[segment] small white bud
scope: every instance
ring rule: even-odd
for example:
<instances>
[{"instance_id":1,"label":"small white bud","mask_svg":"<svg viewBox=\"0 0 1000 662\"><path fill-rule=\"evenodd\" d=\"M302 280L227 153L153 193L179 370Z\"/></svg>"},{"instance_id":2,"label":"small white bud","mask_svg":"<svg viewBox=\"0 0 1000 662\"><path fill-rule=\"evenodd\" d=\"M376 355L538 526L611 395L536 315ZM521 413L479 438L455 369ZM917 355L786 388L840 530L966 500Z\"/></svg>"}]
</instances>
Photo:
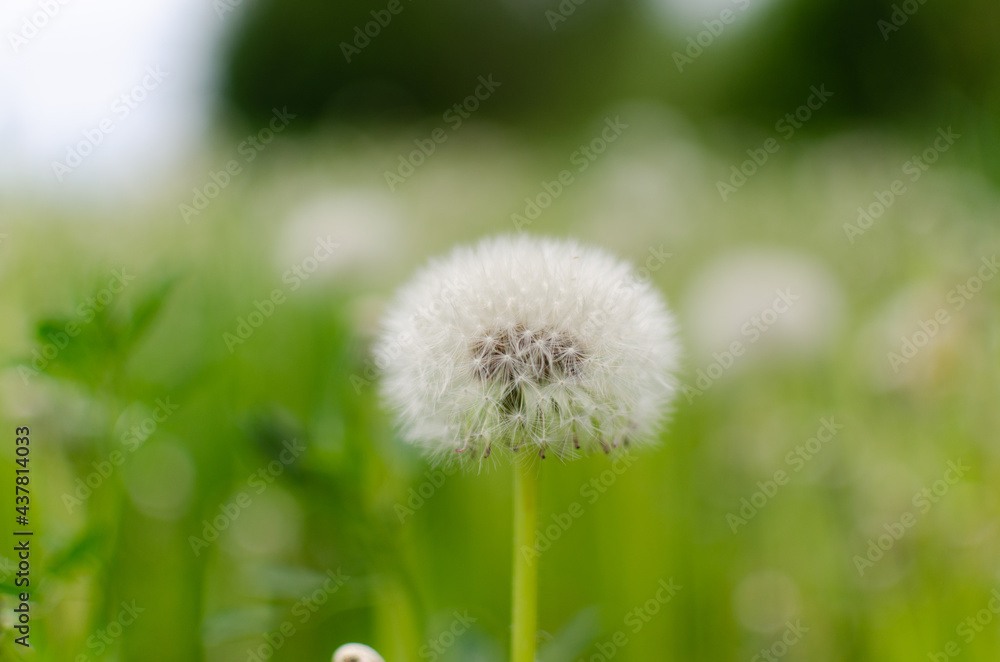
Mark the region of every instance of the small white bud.
<instances>
[{"instance_id":1,"label":"small white bud","mask_svg":"<svg viewBox=\"0 0 1000 662\"><path fill-rule=\"evenodd\" d=\"M385 662L385 660L373 649L365 645L357 643L350 643L342 646L336 650L333 656L333 662Z\"/></svg>"}]
</instances>

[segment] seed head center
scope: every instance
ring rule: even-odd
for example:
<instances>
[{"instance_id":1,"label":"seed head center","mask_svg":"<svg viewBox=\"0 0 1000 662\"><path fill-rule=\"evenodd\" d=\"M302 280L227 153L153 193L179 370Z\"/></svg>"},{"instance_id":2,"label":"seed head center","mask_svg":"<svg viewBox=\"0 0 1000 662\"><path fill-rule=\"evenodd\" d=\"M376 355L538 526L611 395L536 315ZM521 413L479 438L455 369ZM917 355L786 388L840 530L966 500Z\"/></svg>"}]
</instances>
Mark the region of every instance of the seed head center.
<instances>
[{"instance_id":1,"label":"seed head center","mask_svg":"<svg viewBox=\"0 0 1000 662\"><path fill-rule=\"evenodd\" d=\"M585 355L575 338L566 332L549 329L531 329L519 324L508 328L491 330L473 341L471 348L476 375L485 381L522 382L529 380L539 383L560 382L579 375L582 370Z\"/></svg>"}]
</instances>

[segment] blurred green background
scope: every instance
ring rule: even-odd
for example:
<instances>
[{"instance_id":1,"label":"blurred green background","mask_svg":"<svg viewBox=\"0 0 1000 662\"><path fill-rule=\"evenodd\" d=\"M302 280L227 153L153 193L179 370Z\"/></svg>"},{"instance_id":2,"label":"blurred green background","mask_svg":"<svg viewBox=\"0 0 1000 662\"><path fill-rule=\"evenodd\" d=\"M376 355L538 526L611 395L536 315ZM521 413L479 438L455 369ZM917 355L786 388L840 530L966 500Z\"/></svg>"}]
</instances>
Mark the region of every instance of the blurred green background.
<instances>
[{"instance_id":1,"label":"blurred green background","mask_svg":"<svg viewBox=\"0 0 1000 662\"><path fill-rule=\"evenodd\" d=\"M471 475L438 471L398 440L377 393L379 366L369 347L393 290L430 257L483 236L519 231L580 238L634 261L676 309L686 352L676 410L657 450L635 453L626 469L604 456L542 466L541 662L661 660L996 660L1000 651L1000 413L1000 280L995 278L1000 200L997 5L984 2L610 2L368 3L259 0L203 7L200 20L227 22L209 66L217 69L209 136L173 174L125 193L4 188L0 234L0 417L9 440L0 456L9 526L0 527L4 660L326 660L345 641L371 643L390 661L505 660L509 633L511 531L509 466ZM30 426L32 651L15 644L14 430Z\"/></svg>"}]
</instances>

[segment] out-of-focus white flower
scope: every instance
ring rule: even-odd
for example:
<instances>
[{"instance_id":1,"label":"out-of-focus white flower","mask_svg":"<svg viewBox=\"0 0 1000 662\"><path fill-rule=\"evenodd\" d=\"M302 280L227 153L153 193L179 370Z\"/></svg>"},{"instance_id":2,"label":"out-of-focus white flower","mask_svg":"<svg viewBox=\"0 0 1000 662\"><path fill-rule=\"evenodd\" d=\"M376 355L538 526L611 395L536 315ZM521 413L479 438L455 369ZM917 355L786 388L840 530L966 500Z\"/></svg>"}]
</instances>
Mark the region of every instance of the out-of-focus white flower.
<instances>
[{"instance_id":1,"label":"out-of-focus white flower","mask_svg":"<svg viewBox=\"0 0 1000 662\"><path fill-rule=\"evenodd\" d=\"M953 307L947 300L947 291L935 282L922 282L913 284L899 292L883 305L859 333L858 359L862 370L868 374L871 385L877 390L890 390L898 388L924 388L945 383L964 347L969 345L971 328L964 316L953 314ZM943 308L947 316L948 323L941 324L935 316Z\"/></svg>"},{"instance_id":2,"label":"out-of-focus white flower","mask_svg":"<svg viewBox=\"0 0 1000 662\"><path fill-rule=\"evenodd\" d=\"M743 578L733 591L732 597L734 613L741 625L753 631L761 633L772 633L782 628L784 624L798 615L801 609L801 602L798 588L794 580L785 573L777 570L760 570Z\"/></svg>"},{"instance_id":3,"label":"out-of-focus white flower","mask_svg":"<svg viewBox=\"0 0 1000 662\"><path fill-rule=\"evenodd\" d=\"M276 266L283 271L312 255L320 237L337 243L337 250L332 256L318 263L315 275L318 280L343 274L351 274L355 279L359 274L368 277L378 275L394 264L407 246L406 229L402 211L389 194L375 191L327 191L310 198L290 211L279 239Z\"/></svg>"},{"instance_id":4,"label":"out-of-focus white flower","mask_svg":"<svg viewBox=\"0 0 1000 662\"><path fill-rule=\"evenodd\" d=\"M302 537L304 519L301 506L291 494L277 485L269 485L266 491L253 497L254 507L241 514L231 525L229 535L222 542L232 554L240 556L277 558L298 548ZM262 469L249 480L256 480L255 489L259 489L262 474L273 480L274 473L261 474Z\"/></svg>"},{"instance_id":5,"label":"out-of-focus white flower","mask_svg":"<svg viewBox=\"0 0 1000 662\"><path fill-rule=\"evenodd\" d=\"M149 517L170 521L179 519L187 513L193 496L196 474L195 464L188 450L182 444L171 441L160 441L140 446L122 470L122 476L127 493L133 506L140 512Z\"/></svg>"},{"instance_id":6,"label":"out-of-focus white flower","mask_svg":"<svg viewBox=\"0 0 1000 662\"><path fill-rule=\"evenodd\" d=\"M704 147L689 138L695 131L682 117L670 109L652 103L633 101L620 105L621 117L628 117L629 133L633 138L641 134L641 140L627 140L608 149L591 167L601 174L572 196L570 213L581 223L586 236L609 248L626 254L644 246L678 245L696 232L697 225L685 220L702 215L705 183L709 161ZM616 115L620 107L615 107L611 115Z\"/></svg>"},{"instance_id":7,"label":"out-of-focus white flower","mask_svg":"<svg viewBox=\"0 0 1000 662\"><path fill-rule=\"evenodd\" d=\"M89 396L81 389L64 380L50 379L44 376L33 376L26 381L22 369L31 368L30 362L0 372L0 413L10 420L16 420L33 428L33 433L65 446L86 446L101 434L108 415L107 405L97 398Z\"/></svg>"},{"instance_id":8,"label":"out-of-focus white flower","mask_svg":"<svg viewBox=\"0 0 1000 662\"><path fill-rule=\"evenodd\" d=\"M464 459L477 463L497 451L526 449L565 458L600 448L607 452L631 442L649 442L661 423L675 392L674 375L680 352L675 336L675 322L660 295L646 282L637 278L631 266L601 250L569 240L539 239L524 235L487 239L471 247L458 247L446 258L433 261L399 292L386 317L376 353L376 364L383 369L382 394L398 413L405 440L425 448L436 462Z\"/></svg>"},{"instance_id":9,"label":"out-of-focus white flower","mask_svg":"<svg viewBox=\"0 0 1000 662\"><path fill-rule=\"evenodd\" d=\"M686 296L685 311L694 347L703 357L725 350L736 340L748 348L746 355L765 354L770 359L783 355L796 358L821 352L835 336L842 323L843 297L840 285L827 268L812 256L776 250L744 250L723 255L708 265L695 279Z\"/></svg>"},{"instance_id":10,"label":"out-of-focus white flower","mask_svg":"<svg viewBox=\"0 0 1000 662\"><path fill-rule=\"evenodd\" d=\"M373 649L365 645L356 643L350 643L342 646L335 651L333 658L333 662L385 662L385 660Z\"/></svg>"}]
</instances>

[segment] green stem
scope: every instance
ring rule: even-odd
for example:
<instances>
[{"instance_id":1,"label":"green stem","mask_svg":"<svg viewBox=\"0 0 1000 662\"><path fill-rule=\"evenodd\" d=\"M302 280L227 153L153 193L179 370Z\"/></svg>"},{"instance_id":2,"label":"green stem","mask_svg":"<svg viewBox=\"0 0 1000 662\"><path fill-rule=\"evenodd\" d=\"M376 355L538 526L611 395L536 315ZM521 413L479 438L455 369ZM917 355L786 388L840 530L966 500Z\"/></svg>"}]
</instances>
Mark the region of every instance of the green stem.
<instances>
[{"instance_id":1,"label":"green stem","mask_svg":"<svg viewBox=\"0 0 1000 662\"><path fill-rule=\"evenodd\" d=\"M514 462L514 538L512 616L512 662L535 662L537 622L537 553L535 549L537 516L537 467L535 462L522 464Z\"/></svg>"}]
</instances>

